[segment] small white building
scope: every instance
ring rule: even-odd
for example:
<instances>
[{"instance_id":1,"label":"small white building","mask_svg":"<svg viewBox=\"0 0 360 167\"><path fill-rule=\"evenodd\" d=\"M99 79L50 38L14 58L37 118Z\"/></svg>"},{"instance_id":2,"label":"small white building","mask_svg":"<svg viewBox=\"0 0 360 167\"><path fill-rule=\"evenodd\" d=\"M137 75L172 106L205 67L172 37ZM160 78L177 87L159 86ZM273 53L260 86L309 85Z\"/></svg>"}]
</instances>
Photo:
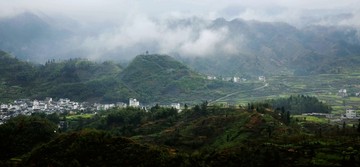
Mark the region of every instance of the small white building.
<instances>
[{"instance_id":1,"label":"small white building","mask_svg":"<svg viewBox=\"0 0 360 167\"><path fill-rule=\"evenodd\" d=\"M53 100L51 97L46 97L45 100L46 103L50 104Z\"/></svg>"},{"instance_id":2,"label":"small white building","mask_svg":"<svg viewBox=\"0 0 360 167\"><path fill-rule=\"evenodd\" d=\"M235 83L239 83L241 80L241 78L239 77L233 77L233 82Z\"/></svg>"},{"instance_id":3,"label":"small white building","mask_svg":"<svg viewBox=\"0 0 360 167\"><path fill-rule=\"evenodd\" d=\"M232 81L232 77L225 77L221 79L224 81Z\"/></svg>"},{"instance_id":4,"label":"small white building","mask_svg":"<svg viewBox=\"0 0 360 167\"><path fill-rule=\"evenodd\" d=\"M116 105L116 107L122 108L126 108L127 106L127 104L122 102L117 102Z\"/></svg>"},{"instance_id":5,"label":"small white building","mask_svg":"<svg viewBox=\"0 0 360 167\"><path fill-rule=\"evenodd\" d=\"M116 107L115 106L115 104L105 104L103 105L102 106L103 111L104 110L108 110L108 109Z\"/></svg>"},{"instance_id":6,"label":"small white building","mask_svg":"<svg viewBox=\"0 0 360 167\"><path fill-rule=\"evenodd\" d=\"M40 102L38 100L34 100L32 106L32 110L40 110Z\"/></svg>"},{"instance_id":7,"label":"small white building","mask_svg":"<svg viewBox=\"0 0 360 167\"><path fill-rule=\"evenodd\" d=\"M6 104L1 104L0 109L3 110L8 109L8 105Z\"/></svg>"},{"instance_id":8,"label":"small white building","mask_svg":"<svg viewBox=\"0 0 360 167\"><path fill-rule=\"evenodd\" d=\"M139 107L140 105L139 101L137 99L131 98L129 100L129 107Z\"/></svg>"},{"instance_id":9,"label":"small white building","mask_svg":"<svg viewBox=\"0 0 360 167\"><path fill-rule=\"evenodd\" d=\"M70 101L70 99L66 98L65 99L61 98L60 98L58 102L59 105L65 105L69 103Z\"/></svg>"},{"instance_id":10,"label":"small white building","mask_svg":"<svg viewBox=\"0 0 360 167\"><path fill-rule=\"evenodd\" d=\"M353 119L351 118L356 118L357 116L356 112L354 111L356 110L350 109L346 109L345 117L348 118Z\"/></svg>"},{"instance_id":11,"label":"small white building","mask_svg":"<svg viewBox=\"0 0 360 167\"><path fill-rule=\"evenodd\" d=\"M76 110L80 108L80 106L78 102L71 102L71 108L74 110Z\"/></svg>"},{"instance_id":12,"label":"small white building","mask_svg":"<svg viewBox=\"0 0 360 167\"><path fill-rule=\"evenodd\" d=\"M260 76L258 77L259 81L267 82L266 81L266 80L265 76Z\"/></svg>"},{"instance_id":13,"label":"small white building","mask_svg":"<svg viewBox=\"0 0 360 167\"><path fill-rule=\"evenodd\" d=\"M180 103L173 103L172 102L171 107L176 109L179 110L181 109Z\"/></svg>"},{"instance_id":14,"label":"small white building","mask_svg":"<svg viewBox=\"0 0 360 167\"><path fill-rule=\"evenodd\" d=\"M207 76L207 79L210 80L216 80L217 79L216 76Z\"/></svg>"},{"instance_id":15,"label":"small white building","mask_svg":"<svg viewBox=\"0 0 360 167\"><path fill-rule=\"evenodd\" d=\"M39 106L40 102L38 100L34 100L33 102L33 106Z\"/></svg>"},{"instance_id":16,"label":"small white building","mask_svg":"<svg viewBox=\"0 0 360 167\"><path fill-rule=\"evenodd\" d=\"M344 97L348 96L347 91L346 89L341 89L338 91L338 95Z\"/></svg>"}]
</instances>

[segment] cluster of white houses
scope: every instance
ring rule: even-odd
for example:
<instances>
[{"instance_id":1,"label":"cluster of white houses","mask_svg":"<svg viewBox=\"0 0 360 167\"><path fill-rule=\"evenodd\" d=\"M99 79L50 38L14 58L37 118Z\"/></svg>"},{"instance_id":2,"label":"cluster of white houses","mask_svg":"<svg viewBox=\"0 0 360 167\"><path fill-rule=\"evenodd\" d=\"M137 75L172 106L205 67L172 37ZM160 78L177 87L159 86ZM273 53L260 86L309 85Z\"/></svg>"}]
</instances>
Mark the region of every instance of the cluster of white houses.
<instances>
[{"instance_id":1,"label":"cluster of white houses","mask_svg":"<svg viewBox=\"0 0 360 167\"><path fill-rule=\"evenodd\" d=\"M211 80L219 80L231 82L238 83L247 81L247 79L245 78L241 78L236 76L232 77L223 77L219 79L219 78L215 76L210 76L210 75L206 77L206 79ZM265 76L259 76L258 79L259 81L266 82L266 80Z\"/></svg>"},{"instance_id":2,"label":"cluster of white houses","mask_svg":"<svg viewBox=\"0 0 360 167\"><path fill-rule=\"evenodd\" d=\"M0 104L0 124L2 124L9 119L16 116L21 115L30 115L34 113L43 113L47 114L60 113L76 113L76 111L80 111L88 113L94 113L98 111L105 110L116 107L122 108L131 107L142 108L146 109L155 106L153 105L149 105L145 106L140 104L138 100L134 98L130 98L128 103L118 102L119 103L105 104L95 103L91 104L87 102L76 102L66 98L61 98L56 101L51 98L47 98L44 100L34 100L24 99L16 100L12 103L4 104ZM356 111L352 109L347 109L344 114L340 116L340 119L358 119L360 118ZM168 105L159 105L162 107L170 108L174 108L181 112L181 107L180 103L173 103ZM302 114L305 115L310 115L331 118L333 118L333 114L313 113ZM347 91L342 90L338 92L342 95ZM265 78L260 78L265 80Z\"/></svg>"},{"instance_id":3,"label":"cluster of white houses","mask_svg":"<svg viewBox=\"0 0 360 167\"><path fill-rule=\"evenodd\" d=\"M141 106L139 100L132 98L129 99L129 104L121 102L109 104L103 104L97 103L91 104L87 102L76 102L66 98L61 98L55 102L52 98L47 98L44 100L38 100L22 99L16 100L12 103L4 104L0 104L0 124L3 124L4 122L12 117L15 117L19 115L30 115L37 112L42 113L48 114L59 113L73 113L76 111L90 112L89 113L98 111L105 110L116 107L122 108L131 107L141 107L145 109L153 106ZM174 103L170 105L163 105L163 107L172 107L180 111L180 103Z\"/></svg>"},{"instance_id":4,"label":"cluster of white houses","mask_svg":"<svg viewBox=\"0 0 360 167\"><path fill-rule=\"evenodd\" d=\"M352 109L346 109L344 114L343 114L339 117L342 119L359 119L360 117L358 116L356 111ZM333 114L323 113L303 113L302 115L314 116L319 117L334 118Z\"/></svg>"}]
</instances>

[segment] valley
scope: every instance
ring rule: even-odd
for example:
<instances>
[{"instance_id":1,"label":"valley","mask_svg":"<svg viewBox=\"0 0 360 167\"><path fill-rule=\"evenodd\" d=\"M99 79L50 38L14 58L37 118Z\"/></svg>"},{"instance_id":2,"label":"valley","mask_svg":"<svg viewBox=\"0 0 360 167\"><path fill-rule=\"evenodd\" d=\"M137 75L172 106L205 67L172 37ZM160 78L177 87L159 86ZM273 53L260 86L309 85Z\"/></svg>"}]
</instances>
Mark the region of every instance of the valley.
<instances>
[{"instance_id":1,"label":"valley","mask_svg":"<svg viewBox=\"0 0 360 167\"><path fill-rule=\"evenodd\" d=\"M59 102L49 102L47 109L37 108L18 113L11 110L1 110L7 119L0 125L0 166L66 166L70 164L76 166L112 166L118 164L125 164L129 166L215 166L223 165L236 166L241 163L245 166L345 166L360 163L358 151L360 144L358 138L360 131L358 117L359 106L360 76L356 70L333 74L316 74L303 76L289 75L271 75L265 76L247 75L246 79L228 77L217 79L194 71L169 56L163 55L139 55L126 68L112 62L97 63L80 59L48 63L44 65L36 65L18 60L2 51L0 66L2 84L0 88L1 103L6 104L18 98L31 98L54 97ZM140 99L141 106L127 106L124 102L133 97ZM173 102L179 103L180 109L163 105ZM350 109L353 114L344 113ZM76 100L60 99L64 97ZM33 100L40 104L45 102Z\"/></svg>"},{"instance_id":2,"label":"valley","mask_svg":"<svg viewBox=\"0 0 360 167\"><path fill-rule=\"evenodd\" d=\"M344 166L359 167L360 161L360 30L356 20L360 16L345 10L313 10L293 11L283 18L292 19L292 14L302 14L298 21L303 24L273 20L269 17L263 20L242 18L238 15L257 15L252 11L237 5L209 14L192 16L178 13L149 15L157 10L146 13L116 9L113 13L81 10L82 15L97 13L83 22L75 19L80 15L58 15L36 10L26 10L3 17L0 11L0 166L177 166L181 167L238 166L276 166L283 167L296 166L333 167ZM260 14L271 15L287 11L280 6ZM142 2L121 4L115 2L120 6L137 8ZM96 5L91 2L86 4L101 9L103 5ZM142 10L151 9L150 0ZM324 18L313 13L325 13ZM230 18L225 16L231 13L236 14ZM104 17L111 13L117 17ZM190 2L183 8L188 10ZM162 4L156 2L156 8Z\"/></svg>"},{"instance_id":3,"label":"valley","mask_svg":"<svg viewBox=\"0 0 360 167\"><path fill-rule=\"evenodd\" d=\"M288 76L284 75L278 76L270 76L266 77L266 82L260 81L247 81L243 84L256 84L260 85L262 84L265 86L258 87L261 89L256 89L245 91L234 92L217 100L219 102L228 102L231 104L239 104L244 105L252 101L260 101L268 99L274 99L284 97L288 97L292 95L297 95L299 94L312 96L316 97L325 103L333 107L333 112L337 114L344 112L346 108L353 108L357 110L360 108L359 103L360 99L359 94L360 89L359 85L360 81L360 74L356 72L351 73L341 74L323 74L307 76ZM345 89L347 90L346 96L343 96L338 92Z\"/></svg>"}]
</instances>

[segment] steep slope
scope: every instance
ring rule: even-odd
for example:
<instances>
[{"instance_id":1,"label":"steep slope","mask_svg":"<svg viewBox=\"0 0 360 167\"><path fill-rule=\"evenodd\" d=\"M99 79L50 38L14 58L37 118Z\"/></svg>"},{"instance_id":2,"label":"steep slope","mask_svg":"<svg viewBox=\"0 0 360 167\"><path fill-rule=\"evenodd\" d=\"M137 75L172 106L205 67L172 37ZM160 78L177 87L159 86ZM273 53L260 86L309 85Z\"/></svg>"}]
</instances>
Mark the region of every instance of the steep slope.
<instances>
[{"instance_id":1,"label":"steep slope","mask_svg":"<svg viewBox=\"0 0 360 167\"><path fill-rule=\"evenodd\" d=\"M76 56L75 53L71 53L69 48L73 48L69 36L73 35L69 28L65 29L60 27L57 27L41 18L40 16L30 12L26 12L9 18L5 17L0 19L0 49L11 51L11 53L24 60L29 60L33 62L40 62L42 63L49 59L57 57L63 59L70 58L69 55Z\"/></svg>"},{"instance_id":2,"label":"steep slope","mask_svg":"<svg viewBox=\"0 0 360 167\"><path fill-rule=\"evenodd\" d=\"M122 67L120 65L110 62L96 63L81 59L74 59L60 62L50 61L43 65L36 65L17 60L16 58L3 51L0 51L0 101L10 101L21 98L38 98L42 99L49 96L56 98L68 98L80 101L105 101L109 102L122 101L126 101L129 96L132 96L133 92L129 91L116 76L122 71Z\"/></svg>"},{"instance_id":3,"label":"steep slope","mask_svg":"<svg viewBox=\"0 0 360 167\"><path fill-rule=\"evenodd\" d=\"M31 74L33 66L31 64L21 61L9 54L1 50L0 51L0 80L6 80L7 83L14 85L18 85L25 84L23 83L30 79L31 78L28 78Z\"/></svg>"},{"instance_id":4,"label":"steep slope","mask_svg":"<svg viewBox=\"0 0 360 167\"><path fill-rule=\"evenodd\" d=\"M211 90L220 89L223 86L228 88L234 86L233 84L205 80L204 77L194 72L171 57L164 55L138 55L120 75L122 81L126 84L128 88L138 93L144 101L174 101L171 99L180 99L190 101L195 100L200 101L221 95L219 93Z\"/></svg>"},{"instance_id":5,"label":"steep slope","mask_svg":"<svg viewBox=\"0 0 360 167\"><path fill-rule=\"evenodd\" d=\"M44 97L48 96L55 97L67 97L75 100L84 101L105 101L109 102L126 101L130 93L123 85L121 81L115 77L123 70L120 65L110 62L97 63L81 59L72 59L67 61L55 62L48 62L44 65L39 66L36 74L36 78L32 84L34 88L31 90L31 94L37 97Z\"/></svg>"},{"instance_id":6,"label":"steep slope","mask_svg":"<svg viewBox=\"0 0 360 167\"><path fill-rule=\"evenodd\" d=\"M5 101L12 100L16 98L21 98L27 96L27 89L25 88L27 84L33 81L34 75L33 75L35 70L33 66L31 64L24 62L20 61L11 55L5 52L0 50L0 94L1 100Z\"/></svg>"}]
</instances>

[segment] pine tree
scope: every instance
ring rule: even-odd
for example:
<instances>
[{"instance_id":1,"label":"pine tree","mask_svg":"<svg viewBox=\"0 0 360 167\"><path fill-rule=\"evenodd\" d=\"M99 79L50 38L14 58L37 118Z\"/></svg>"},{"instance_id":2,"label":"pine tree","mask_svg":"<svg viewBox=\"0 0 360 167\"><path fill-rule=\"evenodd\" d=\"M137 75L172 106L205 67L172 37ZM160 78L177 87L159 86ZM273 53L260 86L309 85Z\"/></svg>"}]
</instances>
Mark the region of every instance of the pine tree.
<instances>
[{"instance_id":1,"label":"pine tree","mask_svg":"<svg viewBox=\"0 0 360 167\"><path fill-rule=\"evenodd\" d=\"M289 124L290 124L290 119L291 121L290 115L290 111L287 111L286 118L286 123Z\"/></svg>"}]
</instances>

